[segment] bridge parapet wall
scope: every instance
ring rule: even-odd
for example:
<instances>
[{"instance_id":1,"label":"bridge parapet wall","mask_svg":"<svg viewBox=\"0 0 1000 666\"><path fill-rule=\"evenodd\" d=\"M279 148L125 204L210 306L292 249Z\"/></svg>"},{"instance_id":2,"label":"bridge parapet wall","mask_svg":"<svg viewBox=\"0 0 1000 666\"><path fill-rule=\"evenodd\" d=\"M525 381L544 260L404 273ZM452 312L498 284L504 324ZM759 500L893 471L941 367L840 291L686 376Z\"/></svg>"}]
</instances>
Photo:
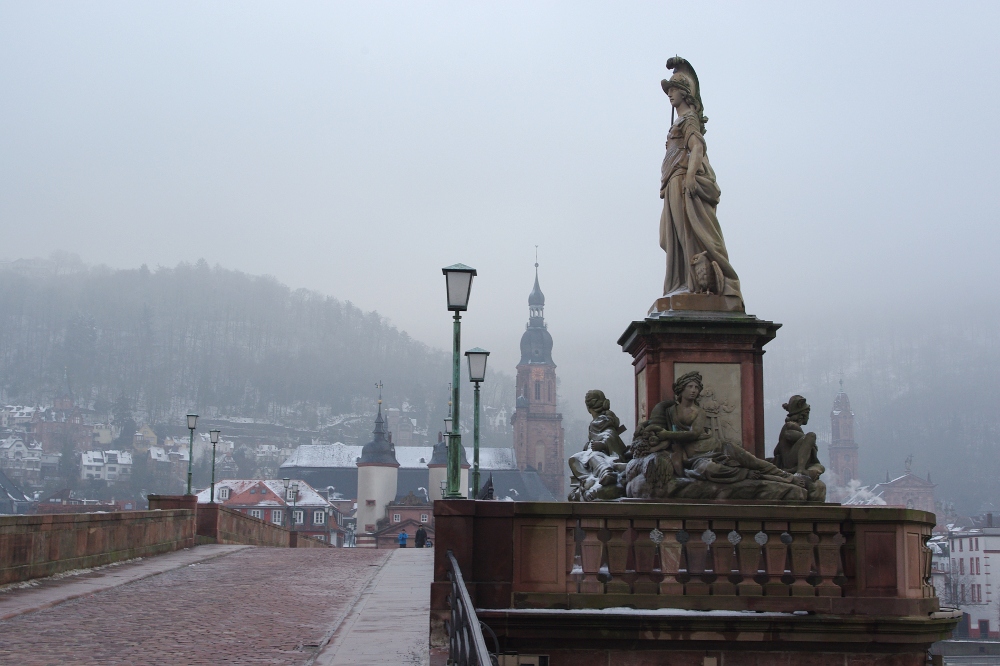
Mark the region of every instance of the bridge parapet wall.
<instances>
[{"instance_id":1,"label":"bridge parapet wall","mask_svg":"<svg viewBox=\"0 0 1000 666\"><path fill-rule=\"evenodd\" d=\"M551 655L553 666L584 663L581 650L590 650L595 663L615 663L616 655L639 649L673 663L677 650L709 650L708 654L758 653L763 663L788 663L786 655L814 648L830 651L830 657L808 663L840 663L873 650L887 653L871 664L921 664L929 644L947 637L957 620L941 611L930 580L931 553L925 544L935 523L933 514L901 508L755 502L513 502L450 500L435 503L435 573L431 596L431 643L442 644L448 612L447 550L454 552L479 617L498 635L502 650Z\"/></svg>"},{"instance_id":2,"label":"bridge parapet wall","mask_svg":"<svg viewBox=\"0 0 1000 666\"><path fill-rule=\"evenodd\" d=\"M145 557L194 546L196 529L194 512L188 510L167 510L77 514L52 514L0 517L0 585L52 575L74 569L89 568L138 557Z\"/></svg>"}]
</instances>

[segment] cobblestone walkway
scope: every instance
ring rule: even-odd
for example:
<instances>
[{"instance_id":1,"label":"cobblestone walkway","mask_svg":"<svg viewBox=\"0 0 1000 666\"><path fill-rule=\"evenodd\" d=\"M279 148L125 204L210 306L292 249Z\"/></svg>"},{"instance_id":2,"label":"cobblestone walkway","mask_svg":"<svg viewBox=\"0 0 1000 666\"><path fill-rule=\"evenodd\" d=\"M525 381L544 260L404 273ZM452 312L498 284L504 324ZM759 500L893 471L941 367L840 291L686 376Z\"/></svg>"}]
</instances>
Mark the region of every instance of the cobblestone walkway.
<instances>
[{"instance_id":1,"label":"cobblestone walkway","mask_svg":"<svg viewBox=\"0 0 1000 666\"><path fill-rule=\"evenodd\" d=\"M242 664L302 665L314 661L318 649L348 616L385 559L395 551L351 549L303 549L250 548L189 565L0 622L0 664L35 665L133 665Z\"/></svg>"}]
</instances>

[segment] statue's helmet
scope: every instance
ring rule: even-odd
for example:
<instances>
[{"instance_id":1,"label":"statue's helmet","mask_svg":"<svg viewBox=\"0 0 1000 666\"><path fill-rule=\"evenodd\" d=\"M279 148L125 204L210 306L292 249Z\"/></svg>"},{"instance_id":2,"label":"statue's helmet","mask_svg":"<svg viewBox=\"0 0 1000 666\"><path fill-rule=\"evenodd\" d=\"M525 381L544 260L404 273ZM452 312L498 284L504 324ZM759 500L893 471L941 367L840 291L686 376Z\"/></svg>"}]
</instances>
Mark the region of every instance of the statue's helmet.
<instances>
[{"instance_id":1,"label":"statue's helmet","mask_svg":"<svg viewBox=\"0 0 1000 666\"><path fill-rule=\"evenodd\" d=\"M704 116L704 106L700 94L700 85L697 74L689 62L683 58L675 56L669 59L665 66L674 72L670 78L661 81L661 86L666 94L672 88L677 88L683 91L693 106L701 122L704 134L704 125L708 118Z\"/></svg>"}]
</instances>

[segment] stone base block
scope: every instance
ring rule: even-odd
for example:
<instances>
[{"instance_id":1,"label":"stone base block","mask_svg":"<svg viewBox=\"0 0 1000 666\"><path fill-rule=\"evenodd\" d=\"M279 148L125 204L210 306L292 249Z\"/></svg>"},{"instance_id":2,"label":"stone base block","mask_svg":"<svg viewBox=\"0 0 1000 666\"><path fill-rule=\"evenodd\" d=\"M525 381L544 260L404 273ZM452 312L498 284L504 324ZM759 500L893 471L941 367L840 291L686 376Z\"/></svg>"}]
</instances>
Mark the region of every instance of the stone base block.
<instances>
[{"instance_id":1,"label":"stone base block","mask_svg":"<svg viewBox=\"0 0 1000 666\"><path fill-rule=\"evenodd\" d=\"M657 664L701 666L705 664L751 666L804 664L810 666L925 666L929 645L948 636L955 620L938 620L927 617L873 617L814 615L786 613L700 613L678 610L644 613L618 609L611 612L550 611L532 612L510 609L480 611L478 616L497 634L502 652L549 656L549 666L579 666L606 664L643 666Z\"/></svg>"},{"instance_id":2,"label":"stone base block","mask_svg":"<svg viewBox=\"0 0 1000 666\"><path fill-rule=\"evenodd\" d=\"M673 386L676 379L691 370L702 373L704 384L701 405L711 416L721 439L736 442L758 457L765 457L763 410L763 347L774 338L780 325L742 313L689 311L660 313L641 321L632 322L617 343L634 358L637 421L645 420L658 401L674 399Z\"/></svg>"},{"instance_id":3,"label":"stone base block","mask_svg":"<svg viewBox=\"0 0 1000 666\"><path fill-rule=\"evenodd\" d=\"M667 296L656 299L648 311L648 314L673 311L702 311L725 312L744 312L743 308L732 306L724 296L712 294L699 294L687 293Z\"/></svg>"}]
</instances>

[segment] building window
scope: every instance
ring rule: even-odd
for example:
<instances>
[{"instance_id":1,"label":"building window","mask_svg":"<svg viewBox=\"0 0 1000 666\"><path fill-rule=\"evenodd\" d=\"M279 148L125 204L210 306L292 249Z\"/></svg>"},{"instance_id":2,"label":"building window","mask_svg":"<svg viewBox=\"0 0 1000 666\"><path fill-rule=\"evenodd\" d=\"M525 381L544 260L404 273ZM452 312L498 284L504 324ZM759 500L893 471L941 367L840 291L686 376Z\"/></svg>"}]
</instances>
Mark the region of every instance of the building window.
<instances>
[{"instance_id":1,"label":"building window","mask_svg":"<svg viewBox=\"0 0 1000 666\"><path fill-rule=\"evenodd\" d=\"M963 542L960 538L958 541L959 548L959 552L963 552Z\"/></svg>"},{"instance_id":2,"label":"building window","mask_svg":"<svg viewBox=\"0 0 1000 666\"><path fill-rule=\"evenodd\" d=\"M313 525L322 525L326 523L326 512L322 510L314 511L313 518Z\"/></svg>"},{"instance_id":3,"label":"building window","mask_svg":"<svg viewBox=\"0 0 1000 666\"><path fill-rule=\"evenodd\" d=\"M227 487L220 487L219 490L219 498L222 500L228 500L230 495L230 489Z\"/></svg>"},{"instance_id":4,"label":"building window","mask_svg":"<svg viewBox=\"0 0 1000 666\"><path fill-rule=\"evenodd\" d=\"M277 525L282 525L282 510L276 509L272 509L271 514L272 522Z\"/></svg>"},{"instance_id":5,"label":"building window","mask_svg":"<svg viewBox=\"0 0 1000 666\"><path fill-rule=\"evenodd\" d=\"M263 514L262 510L258 509L252 509L248 512L252 518L263 519Z\"/></svg>"},{"instance_id":6,"label":"building window","mask_svg":"<svg viewBox=\"0 0 1000 666\"><path fill-rule=\"evenodd\" d=\"M286 501L293 502L296 500L296 491L291 489L290 489L286 491Z\"/></svg>"},{"instance_id":7,"label":"building window","mask_svg":"<svg viewBox=\"0 0 1000 666\"><path fill-rule=\"evenodd\" d=\"M256 494L256 488L251 488L250 493L251 494Z\"/></svg>"},{"instance_id":8,"label":"building window","mask_svg":"<svg viewBox=\"0 0 1000 666\"><path fill-rule=\"evenodd\" d=\"M978 538L975 538L975 550L978 551L979 551L979 542Z\"/></svg>"},{"instance_id":9,"label":"building window","mask_svg":"<svg viewBox=\"0 0 1000 666\"><path fill-rule=\"evenodd\" d=\"M429 518L428 514L421 514L420 517L420 522L422 523L426 523L428 522Z\"/></svg>"},{"instance_id":10,"label":"building window","mask_svg":"<svg viewBox=\"0 0 1000 666\"><path fill-rule=\"evenodd\" d=\"M980 559L978 556L976 559L976 575L980 575L981 574L980 563Z\"/></svg>"},{"instance_id":11,"label":"building window","mask_svg":"<svg viewBox=\"0 0 1000 666\"><path fill-rule=\"evenodd\" d=\"M259 494L266 495L267 493L267 489L263 487L261 487L259 492L261 493Z\"/></svg>"},{"instance_id":12,"label":"building window","mask_svg":"<svg viewBox=\"0 0 1000 666\"><path fill-rule=\"evenodd\" d=\"M964 575L965 571L964 562L964 558L960 558L959 561L959 571L960 575Z\"/></svg>"},{"instance_id":13,"label":"building window","mask_svg":"<svg viewBox=\"0 0 1000 666\"><path fill-rule=\"evenodd\" d=\"M535 400L540 400L541 398L541 382L536 380L535 385Z\"/></svg>"},{"instance_id":14,"label":"building window","mask_svg":"<svg viewBox=\"0 0 1000 666\"><path fill-rule=\"evenodd\" d=\"M304 510L293 510L293 518L296 525L300 525L304 524Z\"/></svg>"},{"instance_id":15,"label":"building window","mask_svg":"<svg viewBox=\"0 0 1000 666\"><path fill-rule=\"evenodd\" d=\"M393 516L393 522L398 524L401 520L401 515L398 513L394 513Z\"/></svg>"}]
</instances>

